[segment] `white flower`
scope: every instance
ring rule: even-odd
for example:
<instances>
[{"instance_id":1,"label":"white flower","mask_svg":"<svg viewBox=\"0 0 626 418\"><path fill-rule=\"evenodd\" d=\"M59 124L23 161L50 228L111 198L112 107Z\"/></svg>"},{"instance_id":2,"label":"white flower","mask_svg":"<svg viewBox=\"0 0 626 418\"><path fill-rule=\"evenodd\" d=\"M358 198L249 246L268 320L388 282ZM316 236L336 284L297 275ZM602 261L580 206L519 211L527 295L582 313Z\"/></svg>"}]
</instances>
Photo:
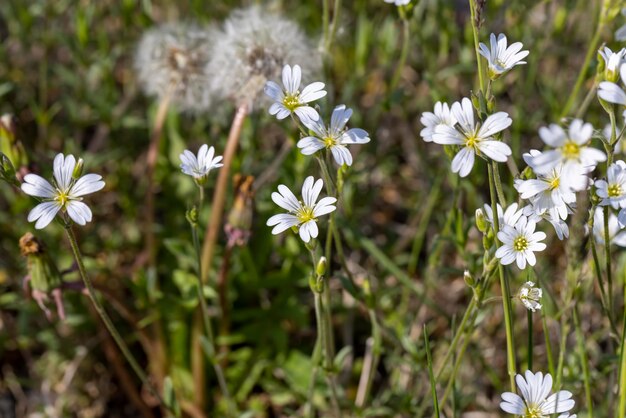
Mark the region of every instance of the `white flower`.
<instances>
[{"instance_id":1,"label":"white flower","mask_svg":"<svg viewBox=\"0 0 626 418\"><path fill-rule=\"evenodd\" d=\"M264 91L269 97L275 101L269 108L269 113L275 116L280 120L285 118L294 113L302 120L306 119L319 120L319 115L316 110L306 104L323 97L328 93L324 89L324 83L320 82L315 82L308 85L301 91L299 90L301 82L301 69L299 65L294 65L293 69L288 65L283 66L282 76L283 88L273 81L267 81Z\"/></svg>"},{"instance_id":2,"label":"white flower","mask_svg":"<svg viewBox=\"0 0 626 418\"><path fill-rule=\"evenodd\" d=\"M567 224L565 221L568 215L572 214L576 203L573 203L563 207L554 207L545 212L540 213L532 204L526 206L522 209L524 216L527 216L531 220L537 223L542 220L548 221L553 227L559 240L562 240L569 237L569 229Z\"/></svg>"},{"instance_id":3,"label":"white flower","mask_svg":"<svg viewBox=\"0 0 626 418\"><path fill-rule=\"evenodd\" d=\"M566 209L567 205L576 201L576 196L573 188L569 185L570 176L564 176L562 166L557 166L545 175L538 175L536 179L523 180L519 179L515 180L514 186L519 193L521 198L529 200L539 216L553 208L563 208L564 212L563 220L567 217L567 213Z\"/></svg>"},{"instance_id":4,"label":"white flower","mask_svg":"<svg viewBox=\"0 0 626 418\"><path fill-rule=\"evenodd\" d=\"M365 130L357 128L347 129L345 127L353 111L344 105L340 105L334 108L331 118L330 126L326 127L321 118L317 120L313 120L306 118L303 121L304 125L315 133L316 136L308 136L301 139L297 144L303 155L311 155L324 148L330 150L337 164L341 165L345 164L349 166L352 165L352 156L346 145L359 144L364 144L370 141L368 134Z\"/></svg>"},{"instance_id":5,"label":"white flower","mask_svg":"<svg viewBox=\"0 0 626 418\"><path fill-rule=\"evenodd\" d=\"M490 36L490 49L484 44L480 42L479 49L479 53L488 60L489 68L489 74L490 78L494 79L518 65L527 64L523 60L530 52L526 50L522 51L523 45L521 42L516 42L507 47L507 37L503 34L499 34L496 39L496 35L492 33Z\"/></svg>"},{"instance_id":6,"label":"white flower","mask_svg":"<svg viewBox=\"0 0 626 418\"><path fill-rule=\"evenodd\" d=\"M501 205L497 203L496 206L497 206L498 218L500 229L505 225L514 226L519 220L523 213L522 209L518 209L517 203L513 203L507 207L506 211L504 211ZM491 206L484 204L484 210L485 216L489 223L493 226L493 212Z\"/></svg>"},{"instance_id":7,"label":"white flower","mask_svg":"<svg viewBox=\"0 0 626 418\"><path fill-rule=\"evenodd\" d=\"M80 170L80 162L77 170L77 162L72 154L66 157L60 152L54 159L53 166L54 180L53 184L36 174L27 174L21 187L24 192L31 196L42 198L44 201L31 210L28 216L28 222L37 221L34 228L41 229L47 226L60 210L68 214L78 225L84 225L92 220L92 213L88 206L82 202L82 196L101 190L106 185L99 174L87 174L76 179L80 174L75 172Z\"/></svg>"},{"instance_id":8,"label":"white flower","mask_svg":"<svg viewBox=\"0 0 626 418\"><path fill-rule=\"evenodd\" d=\"M609 213L608 229L609 239L611 243L621 247L626 247L626 231L621 230L618 218L613 213ZM604 245L605 230L604 227L604 210L601 208L596 208L594 215L593 234L597 243L600 245Z\"/></svg>"},{"instance_id":9,"label":"white flower","mask_svg":"<svg viewBox=\"0 0 626 418\"><path fill-rule=\"evenodd\" d=\"M504 226L497 236L502 243L496 252L495 256L500 259L502 265L510 265L514 260L520 269L524 269L527 263L533 267L536 263L536 258L534 254L535 251L542 251L546 248L546 244L539 242L546 238L546 234L540 231L535 233L536 223L523 215L518 221L515 226L504 225Z\"/></svg>"},{"instance_id":10,"label":"white flower","mask_svg":"<svg viewBox=\"0 0 626 418\"><path fill-rule=\"evenodd\" d=\"M626 92L621 88L614 82L610 81L604 81L599 84L598 92L598 96L602 99L606 101L611 103L618 104L626 106ZM622 65L620 71L621 78L622 82L626 85L626 65Z\"/></svg>"},{"instance_id":11,"label":"white flower","mask_svg":"<svg viewBox=\"0 0 626 418\"><path fill-rule=\"evenodd\" d=\"M205 144L200 147L197 156L188 150L184 150L180 156L181 163L180 167L183 173L193 177L197 181L201 183L205 181L211 169L223 166L220 162L223 157L221 156L214 157L215 153L214 147Z\"/></svg>"},{"instance_id":12,"label":"white flower","mask_svg":"<svg viewBox=\"0 0 626 418\"><path fill-rule=\"evenodd\" d=\"M408 5L411 1L412 0L384 0L386 4L387 3L392 3L398 6Z\"/></svg>"},{"instance_id":13,"label":"white flower","mask_svg":"<svg viewBox=\"0 0 626 418\"><path fill-rule=\"evenodd\" d=\"M626 163L620 160L612 164L607 170L607 180L597 180L595 183L597 196L603 199L599 205L606 206L610 205L615 209L626 207Z\"/></svg>"},{"instance_id":14,"label":"white flower","mask_svg":"<svg viewBox=\"0 0 626 418\"><path fill-rule=\"evenodd\" d=\"M528 162L536 173L544 174L562 163L565 174L593 171L598 163L606 160L606 156L602 151L586 145L591 141L593 133L593 128L591 124L585 123L579 119L574 119L571 123L567 132L558 125L552 124L548 127L543 127L539 129L539 136L547 145L556 149L546 151L532 157Z\"/></svg>"},{"instance_id":15,"label":"white flower","mask_svg":"<svg viewBox=\"0 0 626 418\"><path fill-rule=\"evenodd\" d=\"M534 282L528 280L520 289L518 293L518 297L528 310L534 312L538 309L541 309L540 301L542 297L542 289L535 286Z\"/></svg>"},{"instance_id":16,"label":"white flower","mask_svg":"<svg viewBox=\"0 0 626 418\"><path fill-rule=\"evenodd\" d=\"M442 125L452 127L456 124L456 120L452 114L450 109L447 103L437 102L434 107L434 112L423 112L420 121L424 128L419 132L425 142L433 142L433 135L437 126Z\"/></svg>"},{"instance_id":17,"label":"white flower","mask_svg":"<svg viewBox=\"0 0 626 418\"><path fill-rule=\"evenodd\" d=\"M452 162L452 171L465 178L470 172L474 164L475 154L488 157L498 162L505 162L511 153L510 147L506 144L493 138L493 135L502 131L510 126L512 121L506 112L500 112L490 115L482 125L475 123L472 103L468 98L464 98L461 103L455 102L452 106L452 113L458 124L458 129L445 125L438 125L432 137L435 143L447 145L458 145L462 146L461 150L457 153Z\"/></svg>"},{"instance_id":18,"label":"white flower","mask_svg":"<svg viewBox=\"0 0 626 418\"><path fill-rule=\"evenodd\" d=\"M277 235L292 227L298 227L300 236L303 241L307 243L312 239L318 236L317 218L332 212L337 208L333 205L337 202L335 197L325 197L316 203L318 197L323 187L323 182L321 178L314 182L314 177L310 176L306 178L302 188L302 201L299 201L291 191L284 185L278 185L278 192L272 193L272 199L278 206L290 212L287 214L281 214L275 215L268 219L267 226L274 226L272 234Z\"/></svg>"},{"instance_id":19,"label":"white flower","mask_svg":"<svg viewBox=\"0 0 626 418\"><path fill-rule=\"evenodd\" d=\"M519 416L522 418L546 418L555 413L564 413L574 408L575 402L572 398L572 393L568 391L562 390L549 396L552 389L552 378L550 374L543 375L541 372L534 374L530 371L525 371L525 378L520 374L517 375L515 380L522 397L514 393L506 392L502 394L502 401L500 404L501 409L508 413ZM568 415L561 415L560 417L566 418Z\"/></svg>"},{"instance_id":20,"label":"white flower","mask_svg":"<svg viewBox=\"0 0 626 418\"><path fill-rule=\"evenodd\" d=\"M626 55L626 48L622 48L622 49L614 53L609 47L604 47L604 49L599 50L599 53L603 59L605 63L605 80L614 82L617 81L619 72L621 66L624 62L624 58Z\"/></svg>"}]
</instances>

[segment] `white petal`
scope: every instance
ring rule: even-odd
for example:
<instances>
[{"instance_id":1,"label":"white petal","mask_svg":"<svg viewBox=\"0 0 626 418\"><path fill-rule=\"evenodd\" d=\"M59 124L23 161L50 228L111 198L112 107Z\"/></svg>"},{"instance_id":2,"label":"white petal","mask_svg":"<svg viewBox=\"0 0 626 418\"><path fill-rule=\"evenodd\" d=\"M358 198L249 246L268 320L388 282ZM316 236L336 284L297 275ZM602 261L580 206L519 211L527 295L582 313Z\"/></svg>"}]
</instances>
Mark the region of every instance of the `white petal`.
<instances>
[{"instance_id":1,"label":"white petal","mask_svg":"<svg viewBox=\"0 0 626 418\"><path fill-rule=\"evenodd\" d=\"M38 205L29 213L28 217L28 221L31 222L37 220L35 227L37 229L42 229L46 227L54 218L60 209L60 207L57 202L45 202Z\"/></svg>"},{"instance_id":2,"label":"white petal","mask_svg":"<svg viewBox=\"0 0 626 418\"><path fill-rule=\"evenodd\" d=\"M473 167L474 163L474 149L467 147L463 148L457 153L452 162L452 172L457 173L462 177L466 177L470 172Z\"/></svg>"},{"instance_id":3,"label":"white petal","mask_svg":"<svg viewBox=\"0 0 626 418\"><path fill-rule=\"evenodd\" d=\"M70 197L76 197L83 196L100 190L105 187L105 182L101 181L102 177L96 174L86 174L77 180L69 192Z\"/></svg>"},{"instance_id":4,"label":"white petal","mask_svg":"<svg viewBox=\"0 0 626 418\"><path fill-rule=\"evenodd\" d=\"M79 201L70 201L66 206L67 213L76 223L80 225L84 225L92 220L92 215L91 211L87 205Z\"/></svg>"},{"instance_id":5,"label":"white petal","mask_svg":"<svg viewBox=\"0 0 626 418\"><path fill-rule=\"evenodd\" d=\"M24 176L24 182L21 186L21 189L27 194L31 196L46 198L52 198L56 196L57 192L49 182L43 178L35 174L28 174Z\"/></svg>"}]
</instances>

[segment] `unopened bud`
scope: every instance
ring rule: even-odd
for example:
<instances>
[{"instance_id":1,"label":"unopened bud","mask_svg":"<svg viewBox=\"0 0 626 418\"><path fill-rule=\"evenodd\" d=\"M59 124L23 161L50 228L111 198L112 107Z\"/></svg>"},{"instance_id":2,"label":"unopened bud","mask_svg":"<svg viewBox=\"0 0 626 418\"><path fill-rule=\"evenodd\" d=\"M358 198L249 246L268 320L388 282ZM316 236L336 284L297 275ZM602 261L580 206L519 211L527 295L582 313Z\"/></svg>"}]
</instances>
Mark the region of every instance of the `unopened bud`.
<instances>
[{"instance_id":1,"label":"unopened bud","mask_svg":"<svg viewBox=\"0 0 626 418\"><path fill-rule=\"evenodd\" d=\"M465 270L463 275L465 283L470 287L474 287L476 283L473 277L469 271L470 270Z\"/></svg>"},{"instance_id":2,"label":"unopened bud","mask_svg":"<svg viewBox=\"0 0 626 418\"><path fill-rule=\"evenodd\" d=\"M14 167L12 163L8 157L0 151L0 179L4 180L18 187L19 187L19 183L16 178L16 172Z\"/></svg>"},{"instance_id":3,"label":"unopened bud","mask_svg":"<svg viewBox=\"0 0 626 418\"><path fill-rule=\"evenodd\" d=\"M489 228L489 224L482 209L480 208L475 210L476 225L479 231L483 233L487 232L488 228Z\"/></svg>"},{"instance_id":4,"label":"unopened bud","mask_svg":"<svg viewBox=\"0 0 626 418\"><path fill-rule=\"evenodd\" d=\"M198 212L196 207L195 205L190 208L190 209L186 211L186 218L189 223L194 227L196 227L198 222Z\"/></svg>"},{"instance_id":5,"label":"unopened bud","mask_svg":"<svg viewBox=\"0 0 626 418\"><path fill-rule=\"evenodd\" d=\"M84 165L84 160L81 158L80 157L76 164L74 170L72 174L72 177L73 179L77 179L81 177L83 171Z\"/></svg>"},{"instance_id":6,"label":"unopened bud","mask_svg":"<svg viewBox=\"0 0 626 418\"><path fill-rule=\"evenodd\" d=\"M326 257L322 256L319 260L316 267L316 274L319 276L323 276L326 274L327 268L327 261Z\"/></svg>"}]
</instances>

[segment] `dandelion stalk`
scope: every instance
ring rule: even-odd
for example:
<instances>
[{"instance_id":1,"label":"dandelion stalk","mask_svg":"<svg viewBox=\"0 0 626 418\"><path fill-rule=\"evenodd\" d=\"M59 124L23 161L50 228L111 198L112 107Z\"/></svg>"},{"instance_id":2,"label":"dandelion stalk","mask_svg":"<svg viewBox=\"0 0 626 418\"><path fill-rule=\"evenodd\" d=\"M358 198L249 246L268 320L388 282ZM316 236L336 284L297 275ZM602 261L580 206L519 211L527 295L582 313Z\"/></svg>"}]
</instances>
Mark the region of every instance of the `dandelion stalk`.
<instances>
[{"instance_id":1,"label":"dandelion stalk","mask_svg":"<svg viewBox=\"0 0 626 418\"><path fill-rule=\"evenodd\" d=\"M220 170L213 196L211 215L206 231L201 256L201 279L203 283L207 283L210 270L219 232L221 228L221 224L227 191L230 169L238 144L243 124L248 113L248 107L245 103L238 107L232 123L224 153L223 166Z\"/></svg>"},{"instance_id":2,"label":"dandelion stalk","mask_svg":"<svg viewBox=\"0 0 626 418\"><path fill-rule=\"evenodd\" d=\"M97 297L94 286L86 271L78 244L70 223L66 223L65 230L68 239L81 277L84 283L94 307L115 342L135 373L141 381L159 401L162 406L169 410L169 406L166 406L157 390L149 381L147 376L135 358L119 333Z\"/></svg>"},{"instance_id":3,"label":"dandelion stalk","mask_svg":"<svg viewBox=\"0 0 626 418\"><path fill-rule=\"evenodd\" d=\"M204 326L204 331L206 338L206 354L213 367L222 393L226 400L231 416L234 416L234 403L230 395L223 370L219 362L216 358L216 348L215 338L209 314L208 307L203 292L204 285L200 276L201 266L201 251L198 233L198 226L194 219L190 219L192 237L194 248L198 263L197 286L197 294L200 306L201 319ZM195 383L202 383L204 379L204 374L199 375L195 373L200 369L204 369L201 360L194 364L194 379ZM198 186L199 190L199 202L198 211L201 211L204 195L204 191L202 186ZM199 318L195 317L193 333L199 335L196 324ZM202 344L198 344L192 350L202 349ZM198 392L204 392L199 389Z\"/></svg>"},{"instance_id":4,"label":"dandelion stalk","mask_svg":"<svg viewBox=\"0 0 626 418\"><path fill-rule=\"evenodd\" d=\"M511 387L511 391L515 392L516 360L514 350L514 339L512 325L512 313L510 295L510 287L507 279L505 276L502 264L498 262L498 272L501 286L507 345L507 366ZM499 241L497 236L499 231L499 218L497 214L497 210L495 184L496 183L494 166L497 164L494 162L488 165L488 171L491 200L491 207L494 208L493 224L494 232L494 242L497 251L499 245Z\"/></svg>"}]
</instances>

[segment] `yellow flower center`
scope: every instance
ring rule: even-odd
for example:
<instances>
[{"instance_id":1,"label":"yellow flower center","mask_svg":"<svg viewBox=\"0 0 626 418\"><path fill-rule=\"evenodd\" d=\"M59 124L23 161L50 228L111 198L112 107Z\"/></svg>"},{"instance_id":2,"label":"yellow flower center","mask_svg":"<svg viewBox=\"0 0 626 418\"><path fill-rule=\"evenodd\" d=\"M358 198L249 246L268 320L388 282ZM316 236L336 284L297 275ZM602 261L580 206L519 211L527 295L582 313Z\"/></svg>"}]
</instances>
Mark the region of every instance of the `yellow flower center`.
<instances>
[{"instance_id":1,"label":"yellow flower center","mask_svg":"<svg viewBox=\"0 0 626 418\"><path fill-rule=\"evenodd\" d=\"M516 251L520 252L526 250L528 247L528 240L523 236L518 236L513 242L513 247Z\"/></svg>"},{"instance_id":2,"label":"yellow flower center","mask_svg":"<svg viewBox=\"0 0 626 418\"><path fill-rule=\"evenodd\" d=\"M337 144L335 138L331 137L332 136L328 136L322 139L326 148L330 148Z\"/></svg>"},{"instance_id":3,"label":"yellow flower center","mask_svg":"<svg viewBox=\"0 0 626 418\"><path fill-rule=\"evenodd\" d=\"M475 134L473 134L466 137L465 144L466 147L470 147L475 148L478 142L478 141Z\"/></svg>"},{"instance_id":4,"label":"yellow flower center","mask_svg":"<svg viewBox=\"0 0 626 418\"><path fill-rule=\"evenodd\" d=\"M622 195L623 194L623 190L620 184L610 184L608 188L608 197L618 197Z\"/></svg>"},{"instance_id":5,"label":"yellow flower center","mask_svg":"<svg viewBox=\"0 0 626 418\"><path fill-rule=\"evenodd\" d=\"M69 201L69 198L66 192L60 191L58 191L58 193L54 200L59 202L60 205L64 210L66 205Z\"/></svg>"},{"instance_id":6,"label":"yellow flower center","mask_svg":"<svg viewBox=\"0 0 626 418\"><path fill-rule=\"evenodd\" d=\"M560 178L558 177L556 177L552 179L549 184L549 188L550 190L554 190L558 188L560 184Z\"/></svg>"},{"instance_id":7,"label":"yellow flower center","mask_svg":"<svg viewBox=\"0 0 626 418\"><path fill-rule=\"evenodd\" d=\"M286 95L283 99L283 104L288 110L292 111L299 107L301 104L299 98L299 93L295 93L297 94L290 95Z\"/></svg>"},{"instance_id":8,"label":"yellow flower center","mask_svg":"<svg viewBox=\"0 0 626 418\"><path fill-rule=\"evenodd\" d=\"M532 405L528 405L525 412L523 416L525 418L541 418L544 416L538 406Z\"/></svg>"},{"instance_id":9,"label":"yellow flower center","mask_svg":"<svg viewBox=\"0 0 626 418\"><path fill-rule=\"evenodd\" d=\"M301 223L305 223L316 219L313 212L313 208L306 206L301 206L301 207L296 213L296 215Z\"/></svg>"},{"instance_id":10,"label":"yellow flower center","mask_svg":"<svg viewBox=\"0 0 626 418\"><path fill-rule=\"evenodd\" d=\"M574 142L570 140L571 141L568 141L563 145L561 149L563 156L567 159L575 159L579 157L580 153L580 146Z\"/></svg>"}]
</instances>

